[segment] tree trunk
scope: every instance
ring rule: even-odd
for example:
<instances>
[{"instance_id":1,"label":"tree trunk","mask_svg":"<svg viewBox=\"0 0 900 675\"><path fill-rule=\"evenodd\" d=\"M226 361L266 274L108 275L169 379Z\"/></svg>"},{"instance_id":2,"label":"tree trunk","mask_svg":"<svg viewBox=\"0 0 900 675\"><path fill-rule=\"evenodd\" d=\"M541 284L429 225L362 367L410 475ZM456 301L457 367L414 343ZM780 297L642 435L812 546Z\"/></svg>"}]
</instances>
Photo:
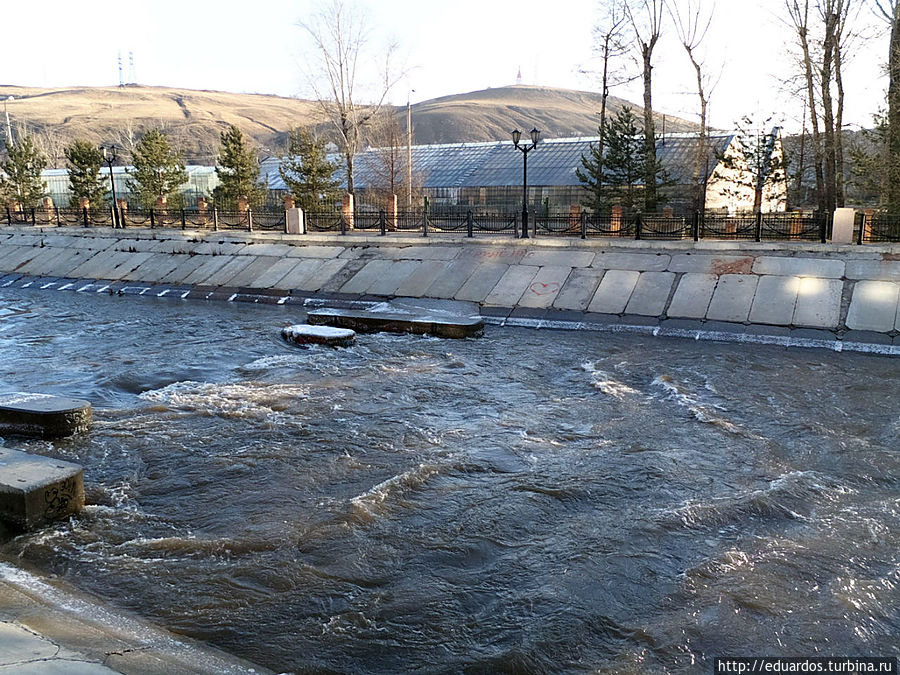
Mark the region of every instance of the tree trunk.
<instances>
[{"instance_id":1,"label":"tree trunk","mask_svg":"<svg viewBox=\"0 0 900 675\"><path fill-rule=\"evenodd\" d=\"M891 26L890 46L888 67L889 75L888 102L888 136L887 151L888 155L887 178L887 204L894 209L900 208L900 1L894 4Z\"/></svg>"},{"instance_id":2,"label":"tree trunk","mask_svg":"<svg viewBox=\"0 0 900 675\"><path fill-rule=\"evenodd\" d=\"M821 88L823 112L823 147L824 209L827 214L833 212L836 206L835 174L836 162L834 114L831 92L831 82L833 75L833 65L835 46L835 31L836 19L833 2L828 2L824 11L825 29L821 74Z\"/></svg>"},{"instance_id":3,"label":"tree trunk","mask_svg":"<svg viewBox=\"0 0 900 675\"><path fill-rule=\"evenodd\" d=\"M842 76L842 46L839 39L836 44L834 63L835 82L837 90L837 102L835 114L835 157L836 165L835 186L836 202L838 207L845 207L845 173L843 139L843 116L845 95Z\"/></svg>"},{"instance_id":4,"label":"tree trunk","mask_svg":"<svg viewBox=\"0 0 900 675\"><path fill-rule=\"evenodd\" d=\"M657 204L655 126L653 117L652 96L652 67L651 62L653 47L653 42L642 45L644 95L643 93L644 116L644 207L646 212L655 212Z\"/></svg>"}]
</instances>

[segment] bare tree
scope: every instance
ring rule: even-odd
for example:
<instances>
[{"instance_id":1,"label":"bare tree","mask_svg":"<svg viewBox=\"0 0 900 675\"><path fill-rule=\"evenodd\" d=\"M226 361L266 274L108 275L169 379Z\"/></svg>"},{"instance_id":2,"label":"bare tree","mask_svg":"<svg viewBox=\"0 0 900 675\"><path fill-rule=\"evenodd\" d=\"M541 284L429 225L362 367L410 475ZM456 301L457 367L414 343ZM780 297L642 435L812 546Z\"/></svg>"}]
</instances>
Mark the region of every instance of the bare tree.
<instances>
[{"instance_id":1,"label":"bare tree","mask_svg":"<svg viewBox=\"0 0 900 675\"><path fill-rule=\"evenodd\" d=\"M890 27L890 35L888 59L888 71L889 77L887 123L887 139L885 153L887 180L885 201L893 209L900 207L900 0L873 0L876 11L883 17Z\"/></svg>"},{"instance_id":2,"label":"bare tree","mask_svg":"<svg viewBox=\"0 0 900 675\"><path fill-rule=\"evenodd\" d=\"M375 59L369 49L371 26L363 12L346 0L327 0L309 20L298 23L311 39L314 55L313 70L306 75L318 101L336 133L345 164L348 192L354 193L353 170L354 157L361 145L364 128L382 108L389 92L400 76L392 71L391 59L395 48L389 45L381 59ZM381 82L365 104L360 101L360 73L375 62L383 62L379 77Z\"/></svg>"},{"instance_id":3,"label":"bare tree","mask_svg":"<svg viewBox=\"0 0 900 675\"><path fill-rule=\"evenodd\" d=\"M646 210L655 211L657 204L657 184L658 164L656 156L656 143L652 101L652 56L661 34L666 0L623 0L623 10L633 31L641 57L643 86L644 146L645 159L644 164L644 205Z\"/></svg>"},{"instance_id":4,"label":"bare tree","mask_svg":"<svg viewBox=\"0 0 900 675\"><path fill-rule=\"evenodd\" d=\"M693 167L694 208L702 212L705 208L705 184L706 174L704 166L709 157L707 116L711 86L704 72L704 62L699 50L709 30L715 9L714 0L705 7L703 0L686 0L683 12L676 2L669 5L678 38L684 48L695 71L698 97L700 104L700 129ZM703 169L703 181L699 178Z\"/></svg>"}]
</instances>

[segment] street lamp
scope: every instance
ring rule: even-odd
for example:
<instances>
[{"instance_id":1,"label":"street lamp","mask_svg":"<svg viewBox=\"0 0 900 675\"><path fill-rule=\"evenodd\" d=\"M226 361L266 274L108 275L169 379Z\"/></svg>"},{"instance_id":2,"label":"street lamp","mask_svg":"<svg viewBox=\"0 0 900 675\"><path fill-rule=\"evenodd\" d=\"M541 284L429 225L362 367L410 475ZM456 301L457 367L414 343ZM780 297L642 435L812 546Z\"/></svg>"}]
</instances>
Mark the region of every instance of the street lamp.
<instances>
[{"instance_id":1,"label":"street lamp","mask_svg":"<svg viewBox=\"0 0 900 675\"><path fill-rule=\"evenodd\" d=\"M521 238L528 238L528 216L527 193L527 154L536 147L541 132L534 127L530 133L531 140L531 144L520 144L521 136L521 132L517 129L512 132L512 136L514 147L523 153L523 200L522 223L522 233Z\"/></svg>"},{"instance_id":2,"label":"street lamp","mask_svg":"<svg viewBox=\"0 0 900 675\"><path fill-rule=\"evenodd\" d=\"M108 148L104 146L100 146L103 157L108 167L111 186L112 201L113 209L112 208L113 218L112 225L115 229L118 225L118 209L113 171L112 167L117 158L117 149L114 144Z\"/></svg>"},{"instance_id":3,"label":"street lamp","mask_svg":"<svg viewBox=\"0 0 900 675\"><path fill-rule=\"evenodd\" d=\"M12 132L8 110L7 105L9 101L15 100L13 96L9 95L4 101L4 109L7 132L7 141L10 146L12 143Z\"/></svg>"}]
</instances>

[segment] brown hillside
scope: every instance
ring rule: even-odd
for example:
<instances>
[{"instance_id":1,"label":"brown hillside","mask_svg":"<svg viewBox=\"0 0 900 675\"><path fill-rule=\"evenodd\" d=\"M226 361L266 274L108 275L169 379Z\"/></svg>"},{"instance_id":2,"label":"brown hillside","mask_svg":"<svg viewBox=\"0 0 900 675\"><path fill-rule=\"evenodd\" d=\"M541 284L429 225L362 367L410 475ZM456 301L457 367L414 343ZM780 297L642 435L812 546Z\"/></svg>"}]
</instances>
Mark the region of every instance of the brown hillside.
<instances>
[{"instance_id":1,"label":"brown hillside","mask_svg":"<svg viewBox=\"0 0 900 675\"><path fill-rule=\"evenodd\" d=\"M7 104L14 129L24 127L36 136L55 167L64 165L63 149L75 138L84 138L99 144L116 144L127 151L145 129L161 125L184 151L187 163L214 164L219 142L219 134L230 124L235 124L258 145L262 157L282 152L288 128L297 125L318 125L323 134L329 131L316 102L267 95L188 90L130 85L125 87L45 89L0 85L0 99L15 98ZM596 135L601 96L595 93L527 86L513 86L442 97L412 106L414 142L418 144L504 140L516 126L526 133L533 125L542 130L542 138ZM695 124L667 116L666 129L673 132L695 129ZM614 113L628 102L610 96L610 110ZM397 111L405 113L405 105Z\"/></svg>"}]
</instances>

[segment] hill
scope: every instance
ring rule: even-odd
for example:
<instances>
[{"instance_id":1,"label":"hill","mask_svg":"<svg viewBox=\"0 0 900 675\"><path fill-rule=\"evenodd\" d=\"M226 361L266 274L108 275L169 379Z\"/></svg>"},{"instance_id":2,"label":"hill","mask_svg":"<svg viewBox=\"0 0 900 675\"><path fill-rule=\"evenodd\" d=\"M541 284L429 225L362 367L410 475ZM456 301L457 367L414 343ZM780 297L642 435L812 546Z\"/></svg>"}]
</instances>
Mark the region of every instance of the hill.
<instances>
[{"instance_id":1,"label":"hill","mask_svg":"<svg viewBox=\"0 0 900 675\"><path fill-rule=\"evenodd\" d=\"M262 157L282 153L289 127L299 125L316 125L324 135L329 131L317 102L267 95L188 90L134 85L101 88L83 87L48 89L0 85L0 100L14 99L6 103L14 130L23 126L35 135L55 166L64 166L63 149L75 138L84 138L98 144L116 144L127 152L145 129L161 125L184 150L188 163L214 164L221 132L230 124L235 124L259 146ZM597 93L528 86L511 86L437 98L411 106L415 144L506 140L514 127L526 132L533 126L541 129L543 138L596 135L601 98ZM665 126L669 132L694 130L697 126L684 120L666 116ZM612 115L628 102L610 96L608 105ZM658 114L658 128L662 131L663 117ZM405 105L396 111L405 115Z\"/></svg>"}]
</instances>

